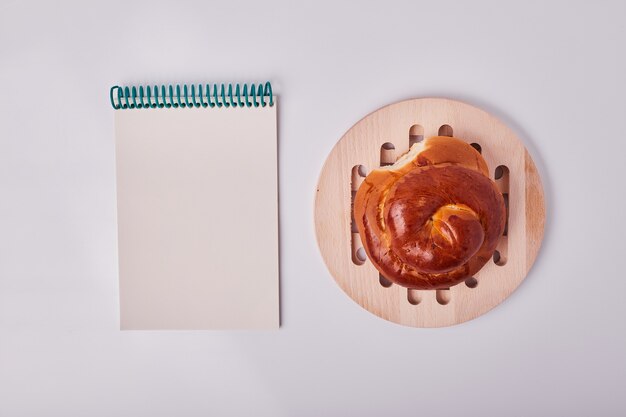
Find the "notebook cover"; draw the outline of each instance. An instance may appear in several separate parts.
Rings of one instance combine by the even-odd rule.
[[[277,151],[276,109],[276,105],[256,108],[186,108],[121,110],[115,112],[121,329],[266,329],[279,327]]]

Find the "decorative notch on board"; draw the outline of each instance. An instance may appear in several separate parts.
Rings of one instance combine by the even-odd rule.
[[[477,287],[478,283],[478,280],[474,277],[470,277],[465,280],[465,283],[467,287],[472,289]]]
[[[452,137],[453,135],[453,130],[451,126],[447,124],[445,124],[439,127],[438,134],[439,136],[443,136]]]
[[[397,159],[396,155],[395,144],[388,142],[382,144],[380,151],[380,167],[386,166],[393,165]],[[387,288],[391,287],[393,283],[381,274],[379,272],[379,282],[382,287]]]
[[[436,290],[436,298],[437,302],[441,305],[446,305],[450,302],[451,298],[451,293],[449,288],[444,288],[446,289],[440,289]]]
[[[388,288],[392,286],[393,284],[393,283],[381,274],[379,272],[379,281],[380,285],[384,287],[384,288]]]
[[[494,176],[495,182],[497,187],[503,196],[506,209],[506,220],[503,235],[501,236],[493,256],[494,263],[499,266],[503,266],[506,264],[508,256],[508,238],[509,216],[509,204],[510,172],[508,167],[504,165],[500,165],[495,169]]]
[[[474,277],[470,277],[465,280],[465,284],[468,288],[473,289],[477,287],[478,285],[478,279]],[[482,154],[482,147],[479,143],[475,142],[469,144],[472,146],[478,153]]]
[[[422,297],[419,291],[418,290],[409,288],[408,290],[407,288],[407,299],[409,303],[413,305],[417,305],[422,301]]]
[[[416,125],[411,126],[409,130],[409,148],[415,144],[424,140],[424,130],[422,126],[418,124],[414,124]]]
[[[396,153],[394,144],[389,142],[385,142],[380,149],[380,166],[386,166],[393,165],[396,160]]]
[[[353,263],[358,266],[363,265],[365,262],[367,257],[360,238],[354,217],[354,202],[357,191],[363,180],[367,175],[367,170],[365,166],[361,165],[355,165],[351,171],[351,220],[350,224],[351,242],[351,258]]]
[[[482,154],[482,148],[480,144],[473,142],[475,143],[470,143],[470,147],[471,146],[475,149],[481,154]]]

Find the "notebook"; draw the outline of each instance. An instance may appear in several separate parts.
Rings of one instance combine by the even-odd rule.
[[[279,327],[277,152],[276,101],[270,83],[256,85],[198,85],[139,87],[112,87],[110,97],[115,115],[120,317],[120,329],[270,329]]]

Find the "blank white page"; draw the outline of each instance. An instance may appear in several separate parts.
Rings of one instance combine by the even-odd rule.
[[[120,301],[121,329],[263,329],[279,327],[277,152],[276,103],[272,107],[246,108],[206,108],[131,109],[115,111]]]

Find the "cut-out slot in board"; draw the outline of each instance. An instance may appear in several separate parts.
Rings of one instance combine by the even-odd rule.
[[[510,196],[510,171],[508,167],[504,165],[498,165],[494,172],[494,179],[498,190],[502,193],[504,200],[506,212],[506,219],[503,234],[500,239],[493,257],[494,263],[499,266],[503,266],[507,263],[508,257],[509,222],[510,212],[509,204]]]
[[[420,142],[424,140],[424,130],[422,126],[418,124],[415,124],[410,127],[409,132],[409,147],[413,146],[416,143]]]
[[[543,194],[540,177],[530,156],[512,130],[487,113],[466,104],[446,99],[415,99],[389,105],[365,117],[346,133],[331,152],[320,175],[315,205],[315,225],[320,251],[333,277],[345,293],[364,308],[378,316],[397,323],[417,327],[437,327],[455,324],[472,319],[490,310],[510,295],[525,277],[537,254],[543,235],[543,224],[545,217]],[[510,258],[503,268],[489,262],[475,277],[475,282],[469,279],[445,292],[440,291],[439,300],[436,291],[422,291],[408,290],[395,285],[386,288],[382,286],[377,270],[367,261],[357,268],[352,260],[351,186],[351,176],[345,172],[358,165],[373,167],[380,166],[382,138],[395,145],[395,159],[405,152],[416,134],[415,124],[421,127],[421,136],[435,136],[444,124],[454,128],[455,137],[480,144],[483,156],[491,170],[500,165],[506,166],[511,172],[508,193],[509,221],[508,235],[501,238],[498,251],[506,242],[507,254],[523,254],[524,259]],[[450,296],[447,304],[439,304],[446,301],[446,295]],[[361,247],[360,239],[354,245]],[[440,131],[445,135],[452,132]],[[504,259],[501,253],[499,263]]]
[[[465,280],[465,285],[469,288],[476,288],[478,285],[478,280],[474,277],[470,277]]]
[[[380,166],[384,166],[393,165],[396,160],[396,156],[395,147],[391,142],[386,142],[381,146],[380,151]]]
[[[480,144],[473,142],[475,143],[471,143],[470,146],[471,146],[478,151],[478,152],[482,154],[482,146]]]
[[[505,226],[504,235],[508,235],[509,204],[510,180],[510,171],[508,167],[504,165],[500,165],[495,169],[494,176],[496,185],[500,191],[503,195],[505,201],[505,205],[507,210],[507,221]]]
[[[380,285],[386,288],[392,287],[393,283],[381,274],[379,272],[379,281]]]
[[[350,211],[350,227],[351,239],[350,243],[351,251],[350,258],[355,265],[363,265],[366,260],[366,256],[354,218],[354,200],[357,191],[363,180],[367,175],[367,169],[361,164],[353,166],[351,171],[350,180],[350,192],[351,196]]]
[[[452,137],[453,135],[453,129],[450,125],[446,124],[443,124],[438,130],[438,135],[441,136],[445,136]]]
[[[359,234],[353,234],[353,247],[356,249],[353,253],[353,262],[357,265],[363,265],[367,259],[365,250],[362,245]]]
[[[506,236],[502,236],[499,242],[496,250],[494,251],[493,258],[494,263],[499,266],[503,266],[507,263],[508,249],[508,239]]]
[[[449,288],[445,288],[447,289],[440,289],[436,290],[436,301],[441,305],[446,305],[450,303],[451,299],[451,292]]]
[[[413,289],[407,289],[407,301],[412,305],[419,305],[422,300],[422,296],[420,292],[420,291]]]

